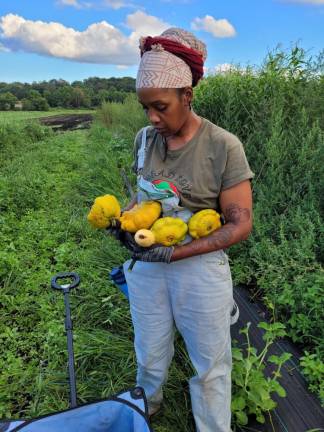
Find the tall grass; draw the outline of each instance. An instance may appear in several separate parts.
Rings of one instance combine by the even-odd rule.
[[[236,282],[250,284],[254,291],[263,296],[274,308],[276,317],[287,323],[290,336],[305,347],[314,349],[319,353],[323,353],[323,327],[317,324],[323,320],[323,304],[319,294],[324,282],[324,275],[321,265],[324,256],[321,215],[323,183],[324,149],[323,131],[324,109],[324,85],[323,76],[320,72],[323,68],[323,56],[312,61],[301,48],[296,47],[290,52],[276,51],[270,54],[260,70],[231,71],[227,74],[208,77],[199,86],[195,95],[195,108],[198,113],[239,136],[243,143],[251,166],[256,175],[253,181],[254,209],[254,230],[248,241],[230,250]]]
[[[67,408],[69,397],[67,377],[67,357],[64,327],[64,303],[60,293],[52,291],[49,286],[51,276],[60,271],[77,271],[81,277],[81,286],[71,294],[71,307],[73,320],[78,397],[80,403],[107,397],[115,392],[134,386],[136,371],[133,344],[133,334],[127,301],[109,279],[109,270],[126,260],[128,254],[116,241],[91,228],[85,218],[95,197],[105,193],[114,193],[122,203],[128,199],[120,173],[120,156],[123,162],[130,161],[131,157],[112,133],[96,124],[90,132],[78,131],[30,140],[22,129],[18,135],[16,152],[11,152],[11,146],[4,147],[0,180],[2,193],[0,203],[0,240],[2,245],[0,255],[1,316],[0,321],[0,418],[28,418]],[[186,380],[191,368],[180,340],[170,375],[170,384],[166,390],[166,397],[169,402],[163,417],[156,424],[156,432],[176,431],[194,431],[189,409],[189,396]]]
[[[101,108],[98,112],[98,118],[101,123],[114,132],[122,135],[126,140],[132,140],[139,129],[145,126],[148,122],[144,114],[141,106],[138,102],[136,96],[133,94],[128,95],[123,103],[113,103],[107,102],[103,103]]]

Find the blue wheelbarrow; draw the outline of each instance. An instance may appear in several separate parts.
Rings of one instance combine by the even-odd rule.
[[[51,287],[64,293],[65,313],[65,328],[67,337],[69,381],[70,387],[70,408],[64,411],[54,413],[30,420],[16,420],[0,421],[0,432],[12,432],[16,431],[31,432],[154,432],[149,423],[148,409],[144,390],[140,387],[136,387],[122,392],[106,399],[77,406],[77,395],[74,362],[72,324],[69,300],[69,291],[80,284],[80,278],[78,274],[74,273],[60,273],[51,278]],[[66,284],[58,283],[62,279],[70,282]]]

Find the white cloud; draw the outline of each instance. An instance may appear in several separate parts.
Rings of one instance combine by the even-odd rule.
[[[79,7],[79,4],[77,0],[58,0],[58,2],[56,3],[63,5],[70,6]]]
[[[126,26],[134,31],[129,35],[129,40],[138,51],[139,41],[141,36],[156,36],[160,34],[165,30],[171,26],[171,25],[165,22],[154,16],[148,15],[141,11],[137,11],[137,12],[127,15]]]
[[[324,0],[283,0],[281,1],[292,3],[300,3],[307,4],[320,5],[324,5]]]
[[[209,15],[207,15],[203,18],[196,17],[191,24],[191,28],[194,30],[203,30],[210,33],[215,37],[220,38],[232,37],[236,35],[236,32],[232,24],[226,19],[216,19]]]
[[[117,9],[118,9],[129,6],[128,4],[121,0],[104,0],[103,4],[108,7],[116,10]]]
[[[7,48],[0,42],[0,52],[9,52],[11,51]]]
[[[126,7],[135,7],[135,5],[131,3],[128,3],[122,0],[99,0],[101,1],[95,0],[90,1],[80,0],[57,0],[56,4],[63,6],[70,6],[79,9],[90,8],[101,9],[106,8],[110,8],[115,10]]]
[[[169,27],[171,25],[167,23],[154,16],[148,15],[144,12],[138,11],[134,13],[127,16],[126,23],[128,27],[141,36],[146,35],[154,36],[158,35]]]
[[[247,73],[252,73],[253,69],[246,67],[241,67],[240,65],[236,65],[231,63],[222,63],[210,68],[206,68],[205,73],[207,75],[223,74],[222,75],[232,72],[237,72],[243,75]]]
[[[82,32],[55,22],[31,21],[17,15],[9,14],[0,18],[0,38],[4,47],[13,51],[23,51],[81,62],[121,65],[127,66],[137,64],[139,60],[138,40],[140,36],[151,35],[155,36],[170,25],[153,16],[148,15],[140,11],[127,15],[127,26],[133,31],[128,37],[114,26],[105,21],[98,22],[90,25]]]
[[[204,68],[204,71],[205,75],[225,74],[232,71],[237,70],[237,66],[236,68],[235,65],[228,63],[222,63],[224,64],[219,64],[213,67]]]
[[[224,64],[219,64],[215,66],[214,71],[217,73],[226,73],[236,69],[234,65],[229,63],[222,63]]]
[[[56,4],[62,6],[70,6],[75,8],[78,9],[86,8],[91,6],[90,3],[78,0],[57,0]]]

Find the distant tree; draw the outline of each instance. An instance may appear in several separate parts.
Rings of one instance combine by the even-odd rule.
[[[71,106],[75,108],[84,107],[89,107],[90,105],[90,99],[86,93],[83,89],[79,87],[76,87],[72,89],[72,91],[70,101]]]
[[[30,90],[30,84],[25,83],[13,82],[15,83],[11,83],[7,84],[7,91],[11,92],[14,95],[20,100],[26,97],[27,97],[28,94]]]
[[[28,106],[28,110],[32,106],[36,107],[43,104],[39,99],[41,97],[45,98],[49,107],[60,107],[73,108],[95,106],[99,106],[103,101],[118,102],[122,102],[128,93],[134,93],[135,89],[135,79],[130,77],[117,78],[113,77],[109,78],[90,77],[82,81],[78,80],[73,81],[72,84],[62,79],[53,79],[48,81],[44,81],[29,83],[21,83],[17,82],[11,83],[6,83],[0,82],[0,93],[10,92],[20,100],[24,100],[24,106]],[[32,105],[26,100],[32,100]]]
[[[28,97],[23,99],[22,102],[23,107],[22,105],[23,110],[28,110],[35,111],[33,110],[40,111],[45,111],[49,110],[49,105],[46,99],[36,90],[30,90]]]
[[[56,90],[57,101],[58,99],[58,105],[56,106],[59,106],[67,108],[72,106],[71,102],[73,97],[73,88],[69,85],[65,85],[60,87]]]
[[[71,84],[72,87],[83,87],[83,82],[79,80],[75,80],[77,81],[73,81]]]
[[[13,110],[15,107],[15,103],[17,102],[17,98],[10,92],[3,92],[5,93],[0,93],[0,110]]]
[[[25,111],[32,111],[36,109],[34,109],[34,105],[33,102],[29,99],[25,98],[21,100],[22,104],[22,109]]]
[[[110,93],[109,90],[104,89],[100,89],[98,93],[98,98],[99,104],[103,104],[101,103],[109,101],[110,97]]]
[[[33,101],[34,103],[35,110],[40,111],[48,111],[49,109],[49,105],[47,101],[44,97],[39,97]]]

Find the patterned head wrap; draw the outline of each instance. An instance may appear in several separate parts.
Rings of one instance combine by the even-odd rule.
[[[136,88],[150,87],[159,88],[182,88],[188,86],[196,86],[198,82],[203,76],[203,65],[207,55],[206,47],[204,43],[196,38],[193,34],[185,30],[177,28],[169,28],[158,37],[152,37],[148,36],[140,39],[141,59],[136,81]]]

